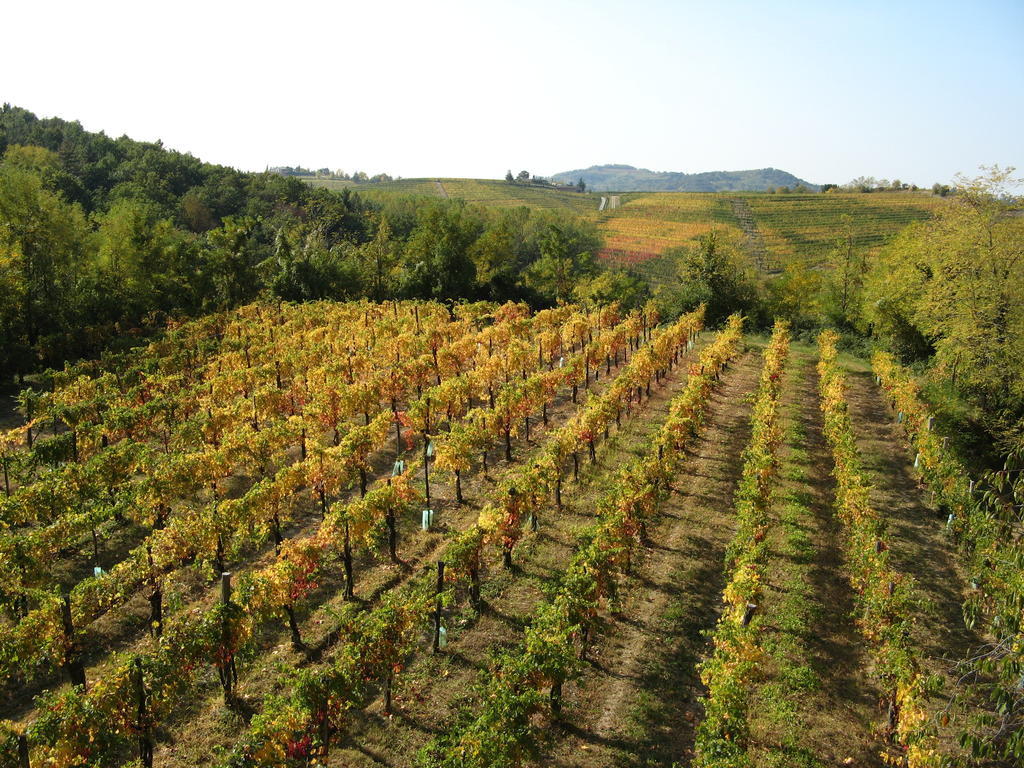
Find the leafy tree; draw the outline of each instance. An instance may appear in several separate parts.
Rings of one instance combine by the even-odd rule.
[[[505,179],[506,182],[510,183],[514,182],[515,179],[510,169],[506,172]]]
[[[821,272],[810,269],[797,261],[786,265],[782,275],[768,282],[766,288],[767,313],[774,318],[787,320],[795,330],[815,328],[821,320],[821,307],[822,277]]]
[[[474,263],[477,283],[481,286],[488,286],[492,284],[514,282],[516,271],[516,252],[517,240],[515,231],[504,221],[486,229],[473,245],[470,251],[470,256]]]
[[[833,267],[826,289],[825,315],[828,322],[837,327],[853,330],[860,326],[861,308],[861,297],[863,286],[863,277],[867,267],[863,254],[858,254],[855,247],[852,216],[843,213],[840,219],[840,226],[832,248],[830,262]]]
[[[187,299],[186,278],[187,265],[179,263],[177,257],[184,242],[184,235],[175,229],[170,219],[159,219],[152,205],[136,199],[125,199],[116,201],[107,213],[97,216],[98,266],[103,274],[107,294],[103,302],[108,308],[104,315],[115,320],[119,314],[140,317],[156,309],[170,311]]]
[[[587,307],[597,307],[618,301],[624,310],[640,308],[652,297],[648,282],[635,272],[619,269],[601,271],[596,275],[580,282],[573,290],[573,300]]]
[[[530,173],[525,170],[521,170],[517,175],[516,180],[520,183],[528,183],[530,179]]]
[[[578,181],[576,186],[578,191],[583,194],[586,190],[586,185],[584,181],[581,176]]]
[[[573,223],[550,223],[540,239],[540,257],[530,267],[526,274],[527,283],[543,297],[556,302],[565,302],[571,300],[573,291],[579,282],[596,274],[598,267],[594,254],[599,242],[596,235]]]
[[[49,360],[53,344],[40,345],[45,336],[58,333],[73,322],[75,305],[75,286],[85,262],[89,232],[83,212],[78,205],[66,203],[59,194],[46,190],[42,176],[38,172],[4,162],[0,168],[0,266],[5,274],[1,281],[10,288],[3,303],[5,316],[3,323],[14,337],[3,340],[19,350],[17,364],[12,370],[23,371],[28,362],[23,355],[25,347],[34,349]]]
[[[358,271],[351,260],[345,258],[345,245],[328,250],[322,232],[311,232],[301,248],[296,247],[290,234],[280,230],[275,237],[275,255],[269,262],[272,273],[269,283],[274,294],[285,300],[300,301],[349,298],[357,294],[359,289]]]
[[[363,264],[364,282],[371,287],[371,294],[375,301],[381,301],[392,293],[392,281],[391,274],[396,262],[395,255],[395,246],[392,240],[392,233],[387,216],[382,216],[379,221],[376,235],[371,242],[362,247],[360,253]]]
[[[884,250],[868,277],[864,307],[876,330],[899,354],[934,347],[936,369],[984,412],[990,432],[999,438],[1024,412],[1024,326],[1024,220],[1015,214],[1007,192],[1013,187],[1012,170],[993,166],[976,178],[957,177],[958,194],[949,205],[941,207],[934,220],[909,228]],[[922,339],[926,344],[910,344],[907,340]]]
[[[483,222],[461,201],[432,203],[421,209],[416,228],[412,232],[403,252],[403,292],[407,297],[441,299],[454,299],[473,295],[475,282],[475,267],[470,254],[471,247],[483,229]]]
[[[707,304],[706,319],[709,325],[717,325],[736,312],[750,314],[760,310],[756,287],[744,268],[745,260],[739,243],[734,235],[714,229],[701,237],[696,244],[677,252],[679,282],[676,288],[661,299],[675,315],[690,311],[703,303]]]
[[[207,300],[207,308],[222,310],[252,299],[256,294],[259,286],[256,271],[259,260],[257,237],[260,222],[250,217],[228,217],[221,227],[207,234],[205,261],[207,273],[211,286]]]

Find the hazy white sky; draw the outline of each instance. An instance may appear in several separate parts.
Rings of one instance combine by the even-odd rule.
[[[928,185],[991,163],[1024,167],[1024,2],[785,2],[473,1],[197,2],[45,2],[5,3],[0,54],[0,99],[44,115],[80,120],[88,130],[156,141],[210,161],[256,171],[268,165],[300,165],[414,176],[500,177],[509,168],[543,175],[608,162],[687,172],[778,167],[818,184],[871,175]]]

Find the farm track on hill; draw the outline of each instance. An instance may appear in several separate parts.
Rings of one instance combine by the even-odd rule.
[[[760,355],[751,351],[731,365],[719,390],[713,394],[709,415],[670,498],[661,507],[665,522],[652,532],[653,545],[624,592],[621,616],[610,619],[590,657],[594,660],[582,680],[567,689],[568,706],[564,721],[564,734],[552,753],[551,764],[560,766],[638,764],[672,764],[691,743],[699,681],[694,668],[706,644],[700,632],[715,625],[723,582],[722,559],[732,528],[731,504],[741,462],[740,453],[749,433],[749,405],[743,397],[756,386]],[[646,721],[658,719],[658,727],[648,734]]]
[[[744,234],[746,248],[751,259],[762,272],[779,271],[779,266],[776,261],[769,259],[763,238],[758,228],[749,205],[745,200],[733,197],[730,201],[733,213]]]

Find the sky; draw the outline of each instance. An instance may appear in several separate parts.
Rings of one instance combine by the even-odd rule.
[[[80,121],[87,130],[151,141],[244,171],[284,165],[413,176],[499,178],[509,169],[543,175],[605,163],[688,172],[776,167],[815,183],[843,183],[861,175],[926,185],[979,174],[979,165],[1024,166],[1024,1],[904,2],[782,2],[664,2],[584,0],[289,1],[51,2],[7,3],[0,57],[0,100],[46,116]]]

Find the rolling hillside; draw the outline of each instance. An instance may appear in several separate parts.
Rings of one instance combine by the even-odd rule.
[[[913,222],[927,219],[947,201],[925,192],[797,194],[668,192],[634,192],[621,195],[618,208],[599,211],[601,195],[511,184],[498,180],[452,179],[404,179],[398,181],[355,186],[359,193],[374,201],[397,195],[419,195],[465,199],[469,203],[498,207],[525,206],[542,209],[567,209],[594,221],[606,239],[600,257],[631,268],[643,265],[642,270],[656,285],[674,272],[674,263],[659,259],[669,250],[692,243],[714,227],[733,231],[743,241],[753,263],[764,272],[776,272],[794,259],[813,267],[824,266],[837,240],[849,229],[856,250],[867,255],[875,252],[904,227]],[[311,178],[307,183],[332,188],[353,187],[351,182]]]
[[[357,185],[345,180],[304,178],[306,182],[314,186],[338,189],[349,187],[371,200],[379,200],[396,195],[422,195],[432,197],[465,199],[469,203],[499,207],[527,206],[537,208],[558,208],[574,210],[582,214],[597,210],[600,198],[594,195],[530,185],[510,184],[502,180],[445,178],[435,179],[403,179],[390,182]]]
[[[799,185],[816,192],[818,187],[787,172],[775,168],[735,171],[718,171],[698,173],[666,172],[657,172],[631,166],[611,164],[594,166],[555,174],[551,179],[559,183],[574,184],[582,177],[588,188],[598,191],[653,191],[708,192],[766,191],[781,187],[794,188]]]

